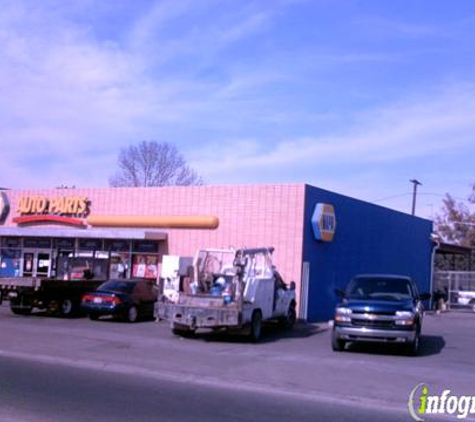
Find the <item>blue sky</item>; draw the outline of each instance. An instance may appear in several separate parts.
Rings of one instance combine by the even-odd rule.
[[[0,186],[15,188],[54,187],[63,184],[84,187],[107,186],[109,176],[115,172],[119,148],[144,140],[174,142],[208,184],[285,182],[303,182],[410,213],[412,186],[408,179],[420,179],[417,213],[428,218],[439,211],[443,195],[448,191],[461,200],[468,196],[475,176],[475,1],[405,0],[274,0],[260,1],[232,0],[130,1],[0,0],[0,136],[2,148]]]

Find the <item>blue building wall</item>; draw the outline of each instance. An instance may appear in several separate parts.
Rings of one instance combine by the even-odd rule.
[[[354,275],[364,273],[389,273],[411,276],[416,282],[420,292],[430,292],[432,245],[430,237],[432,230],[431,221],[406,214],[306,185],[305,196],[303,260],[310,263],[308,306],[308,321],[322,321],[331,319],[337,302],[334,292],[334,288],[344,288]],[[311,218],[317,203],[328,203],[334,206],[336,217],[336,232],[332,242],[323,242],[315,240],[311,224]]]

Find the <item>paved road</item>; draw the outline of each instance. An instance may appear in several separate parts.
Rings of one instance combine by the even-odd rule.
[[[403,412],[379,412],[354,405],[337,405],[316,400],[308,400],[297,397],[243,391],[147,378],[86,369],[80,369],[8,358],[0,358],[0,378],[2,382],[0,390],[0,419],[4,422],[79,422],[112,421],[116,422],[199,421],[207,422],[258,421],[262,422],[289,421],[313,422],[342,421],[407,421],[407,414]]]
[[[39,314],[28,317],[12,315],[7,306],[0,306],[0,358],[19,358],[44,364],[55,363],[100,373],[107,377],[111,374],[139,377],[182,384],[204,389],[230,389],[240,394],[260,395],[264,393],[306,401],[317,400],[325,409],[325,404],[336,407],[355,406],[371,410],[369,414],[387,414],[405,412],[410,391],[421,382],[428,384],[433,392],[449,388],[456,394],[474,394],[475,348],[475,314],[456,314],[426,315],[421,356],[414,358],[406,357],[396,348],[354,347],[343,353],[331,352],[328,324],[301,325],[291,332],[283,333],[271,327],[266,330],[264,340],[256,345],[232,337],[201,335],[194,339],[181,339],[173,336],[165,323],[146,322],[130,324],[107,321],[94,322],[84,318],[68,320],[52,318]]]

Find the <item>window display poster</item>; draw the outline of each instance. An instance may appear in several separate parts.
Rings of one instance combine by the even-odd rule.
[[[133,261],[133,277],[138,278],[157,279],[158,275],[158,255],[149,255],[141,254],[139,255],[135,255]]]

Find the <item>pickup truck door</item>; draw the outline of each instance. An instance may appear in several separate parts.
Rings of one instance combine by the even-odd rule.
[[[275,302],[274,315],[277,316],[282,315],[286,315],[289,305],[289,295],[288,295],[286,290],[282,288],[277,288],[275,292]]]

